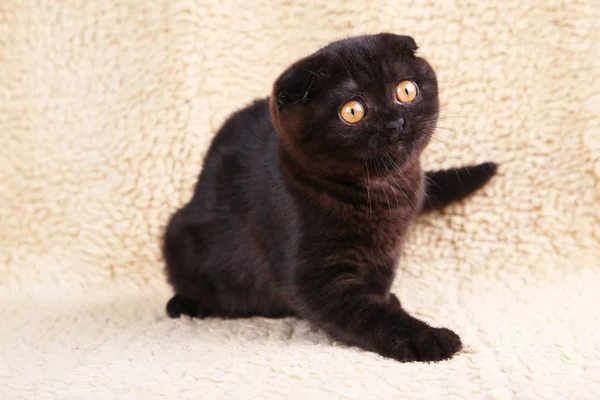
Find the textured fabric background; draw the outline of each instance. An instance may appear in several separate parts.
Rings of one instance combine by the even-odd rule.
[[[167,398],[379,398],[600,398],[600,84],[599,9],[592,1],[487,2],[483,1],[353,1],[111,0],[101,1],[1,0],[0,13],[0,383],[2,399]],[[266,96],[275,77],[291,62],[340,37],[384,31],[412,35],[438,72],[443,108],[437,140],[426,151],[425,164],[433,168],[491,159],[501,163],[501,172],[491,185],[467,202],[419,220],[412,233],[394,290],[408,309],[434,324],[457,330],[468,348],[451,361],[437,364],[402,364],[338,345],[300,320],[167,320],[163,309],[170,292],[164,281],[159,254],[159,237],[170,212],[188,200],[208,144],[227,115],[257,97]]]

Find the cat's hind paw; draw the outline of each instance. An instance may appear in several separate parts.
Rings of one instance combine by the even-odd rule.
[[[175,295],[168,302],[166,307],[166,311],[170,318],[178,318],[182,315],[187,315],[191,317],[201,318],[205,317],[201,311],[198,303],[185,297],[179,295]]]

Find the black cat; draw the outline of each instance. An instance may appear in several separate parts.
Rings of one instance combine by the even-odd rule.
[[[231,116],[214,138],[191,201],[172,216],[165,233],[163,250],[168,278],[176,293],[166,307],[171,318],[185,314],[195,317],[219,316],[228,318],[258,316],[275,318],[290,316],[305,318],[339,341],[403,361],[433,361],[447,359],[461,349],[460,337],[448,329],[432,327],[407,313],[390,290],[407,230],[417,214],[461,200],[484,185],[496,172],[496,164],[490,163],[423,174],[419,157],[434,131],[439,109],[436,74],[425,60],[414,55],[417,47],[412,37],[384,33],[336,41],[292,65],[276,80],[270,100],[260,100]]]

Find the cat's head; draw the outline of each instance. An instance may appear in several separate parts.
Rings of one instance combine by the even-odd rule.
[[[272,116],[276,128],[285,146],[302,163],[325,167],[332,171],[351,171],[353,166],[360,166],[366,162],[392,160],[399,166],[418,155],[428,142],[434,129],[439,109],[437,81],[434,71],[425,60],[416,56],[417,45],[411,37],[384,33],[351,38],[334,42],[289,67],[275,82],[270,102]]]

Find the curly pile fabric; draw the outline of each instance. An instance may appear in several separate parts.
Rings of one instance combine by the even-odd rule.
[[[0,381],[2,399],[133,399],[358,398],[553,399],[600,398],[600,79],[599,11],[592,1],[525,2],[349,0],[343,2],[214,0],[92,1],[3,0],[0,10]],[[419,219],[412,232],[394,288],[406,308],[435,325],[452,328],[462,336],[466,349],[452,360],[436,364],[403,364],[333,342],[297,319],[273,320],[168,320],[163,310],[170,293],[162,272],[158,241],[169,214],[189,199],[206,150],[215,131],[232,111],[269,92],[273,80],[288,64],[337,38],[381,31],[412,35],[438,72],[443,109],[436,140],[426,151],[424,162],[429,169],[492,160],[502,165],[492,184],[464,203]]]

